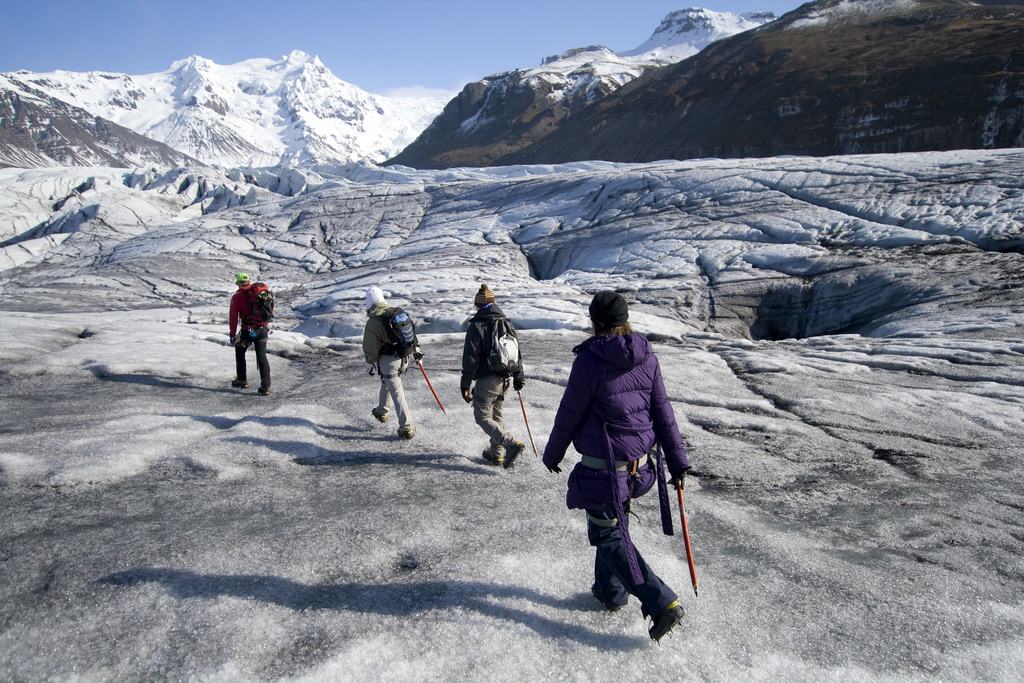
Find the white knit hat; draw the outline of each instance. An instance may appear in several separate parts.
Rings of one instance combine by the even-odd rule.
[[[382,290],[376,286],[372,286],[366,290],[366,309],[368,310],[378,303],[385,302],[385,296]]]

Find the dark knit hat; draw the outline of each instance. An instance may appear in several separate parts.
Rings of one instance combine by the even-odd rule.
[[[629,314],[627,302],[620,294],[612,291],[599,291],[594,297],[589,307],[589,315],[596,329],[608,329],[621,326],[627,323]]]
[[[475,294],[474,302],[476,306],[481,307],[487,304],[494,303],[495,300],[493,292],[489,288],[487,284],[482,284],[479,291]]]

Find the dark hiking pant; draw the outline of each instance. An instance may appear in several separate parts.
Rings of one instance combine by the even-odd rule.
[[[647,615],[655,615],[677,599],[677,594],[662,581],[646,563],[638,550],[634,549],[644,583],[640,585],[633,584],[630,568],[613,505],[600,510],[587,510],[589,543],[596,548],[594,595],[606,605],[626,605],[630,593],[639,599]]]
[[[249,334],[249,330],[242,330],[239,334],[240,340],[235,347],[236,379],[247,381],[246,352],[249,346],[254,347],[261,383],[261,388],[269,389],[271,385],[269,361],[267,355],[267,334],[265,328],[258,328],[256,338],[245,338]]]

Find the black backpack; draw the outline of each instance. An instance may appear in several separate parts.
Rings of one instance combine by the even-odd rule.
[[[416,336],[413,322],[410,316],[400,308],[394,307],[387,310],[382,317],[389,343],[382,351],[403,358],[412,355],[415,350],[415,344]]]
[[[513,375],[520,367],[520,354],[519,343],[514,329],[511,324],[506,318],[501,317],[496,319],[492,328],[491,347],[487,360],[489,369],[501,376],[506,377]]]
[[[249,320],[250,324],[265,324],[271,322],[274,317],[274,296],[265,283],[261,282],[255,282],[250,285],[248,289],[250,304]]]

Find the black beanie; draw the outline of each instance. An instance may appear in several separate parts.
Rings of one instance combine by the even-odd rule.
[[[627,302],[620,294],[612,291],[599,291],[594,297],[589,307],[589,315],[596,329],[608,329],[621,326],[627,323],[629,314]]]

